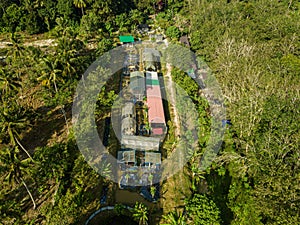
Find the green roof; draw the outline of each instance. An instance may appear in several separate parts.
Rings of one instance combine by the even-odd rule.
[[[120,42],[126,43],[130,43],[134,42],[134,37],[132,36],[119,36]]]
[[[146,82],[147,85],[159,85],[159,81],[157,80],[147,79]]]

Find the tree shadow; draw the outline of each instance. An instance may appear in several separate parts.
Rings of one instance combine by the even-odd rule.
[[[222,176],[218,175],[217,171],[212,170],[210,174],[206,179],[209,187],[210,190],[211,188],[212,195],[211,195],[214,201],[220,210],[221,214],[222,221],[226,224],[230,224],[230,223],[233,219],[233,214],[227,204],[228,202],[228,195],[232,177],[229,174],[228,170],[226,170],[226,173]]]
[[[36,112],[38,115],[34,122],[30,128],[27,132],[23,134],[23,137],[21,141],[22,145],[32,154],[37,147],[41,147],[45,146],[49,144],[60,142],[68,137],[68,133],[65,120],[62,112],[59,107],[50,107],[42,106],[37,109]],[[69,128],[70,127],[72,114],[71,113],[71,104],[67,104],[64,109],[65,110],[68,123]]]

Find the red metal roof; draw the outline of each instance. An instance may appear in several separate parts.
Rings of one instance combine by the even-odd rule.
[[[152,131],[153,134],[156,135],[162,135],[163,133],[163,128],[153,128]]]
[[[160,86],[158,85],[147,85],[146,87],[147,95],[148,115],[148,120],[150,124],[153,123],[161,123],[165,124],[165,119],[162,101],[161,96]]]

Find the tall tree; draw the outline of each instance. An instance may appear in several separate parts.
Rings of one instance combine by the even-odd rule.
[[[20,138],[20,132],[30,124],[26,115],[26,110],[25,110],[15,102],[11,99],[10,102],[9,102],[5,100],[2,102],[2,106],[0,108],[0,124],[2,128],[1,129],[0,135],[5,144],[9,144],[10,146],[15,147],[17,145],[27,154],[30,159],[32,159],[29,153],[24,147],[19,140]]]
[[[42,73],[40,77],[38,77],[38,81],[41,81],[42,85],[46,85],[49,89],[52,84],[55,92],[56,93],[58,93],[58,87],[57,82],[64,82],[64,81],[61,76],[61,70],[59,67],[59,63],[58,59],[54,56],[48,55],[50,56],[44,57],[46,58],[41,59],[41,68],[43,68]]]
[[[8,97],[6,96],[12,95],[17,92],[21,85],[20,79],[13,73],[10,71],[5,67],[1,68],[0,69],[0,90],[2,93],[2,95]]]
[[[23,67],[24,57],[26,50],[24,46],[23,40],[20,34],[16,33],[11,33],[10,36],[10,40],[11,44],[8,49],[6,57],[6,62],[8,63],[8,67],[19,77],[20,77]]]

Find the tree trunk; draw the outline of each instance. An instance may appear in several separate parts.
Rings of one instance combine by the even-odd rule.
[[[32,195],[25,182],[22,177],[21,179],[20,177],[20,179],[22,182],[22,183],[26,189],[33,203],[33,207],[34,205],[33,209],[37,208],[36,207],[36,204],[34,199]]]
[[[55,203],[55,198],[60,186],[61,181],[59,181],[55,190],[52,200],[52,204],[54,207]]]
[[[55,79],[54,81],[53,79],[54,89],[55,87],[55,92],[58,93],[58,89],[56,83]]]
[[[61,111],[64,117],[67,128],[67,134],[71,133],[69,131],[69,127],[67,121],[66,112],[65,114],[64,106],[60,106]],[[54,82],[53,81],[54,85],[56,94],[57,92],[58,94],[58,90],[55,79]]]
[[[60,106],[60,108],[63,114],[64,118],[67,128],[67,134],[71,133],[69,132],[69,128],[67,120],[66,113],[64,109],[64,106]]]
[[[21,148],[28,156],[32,161],[34,161],[30,154],[29,153],[22,145],[16,137],[13,139],[15,139],[17,143]]]

